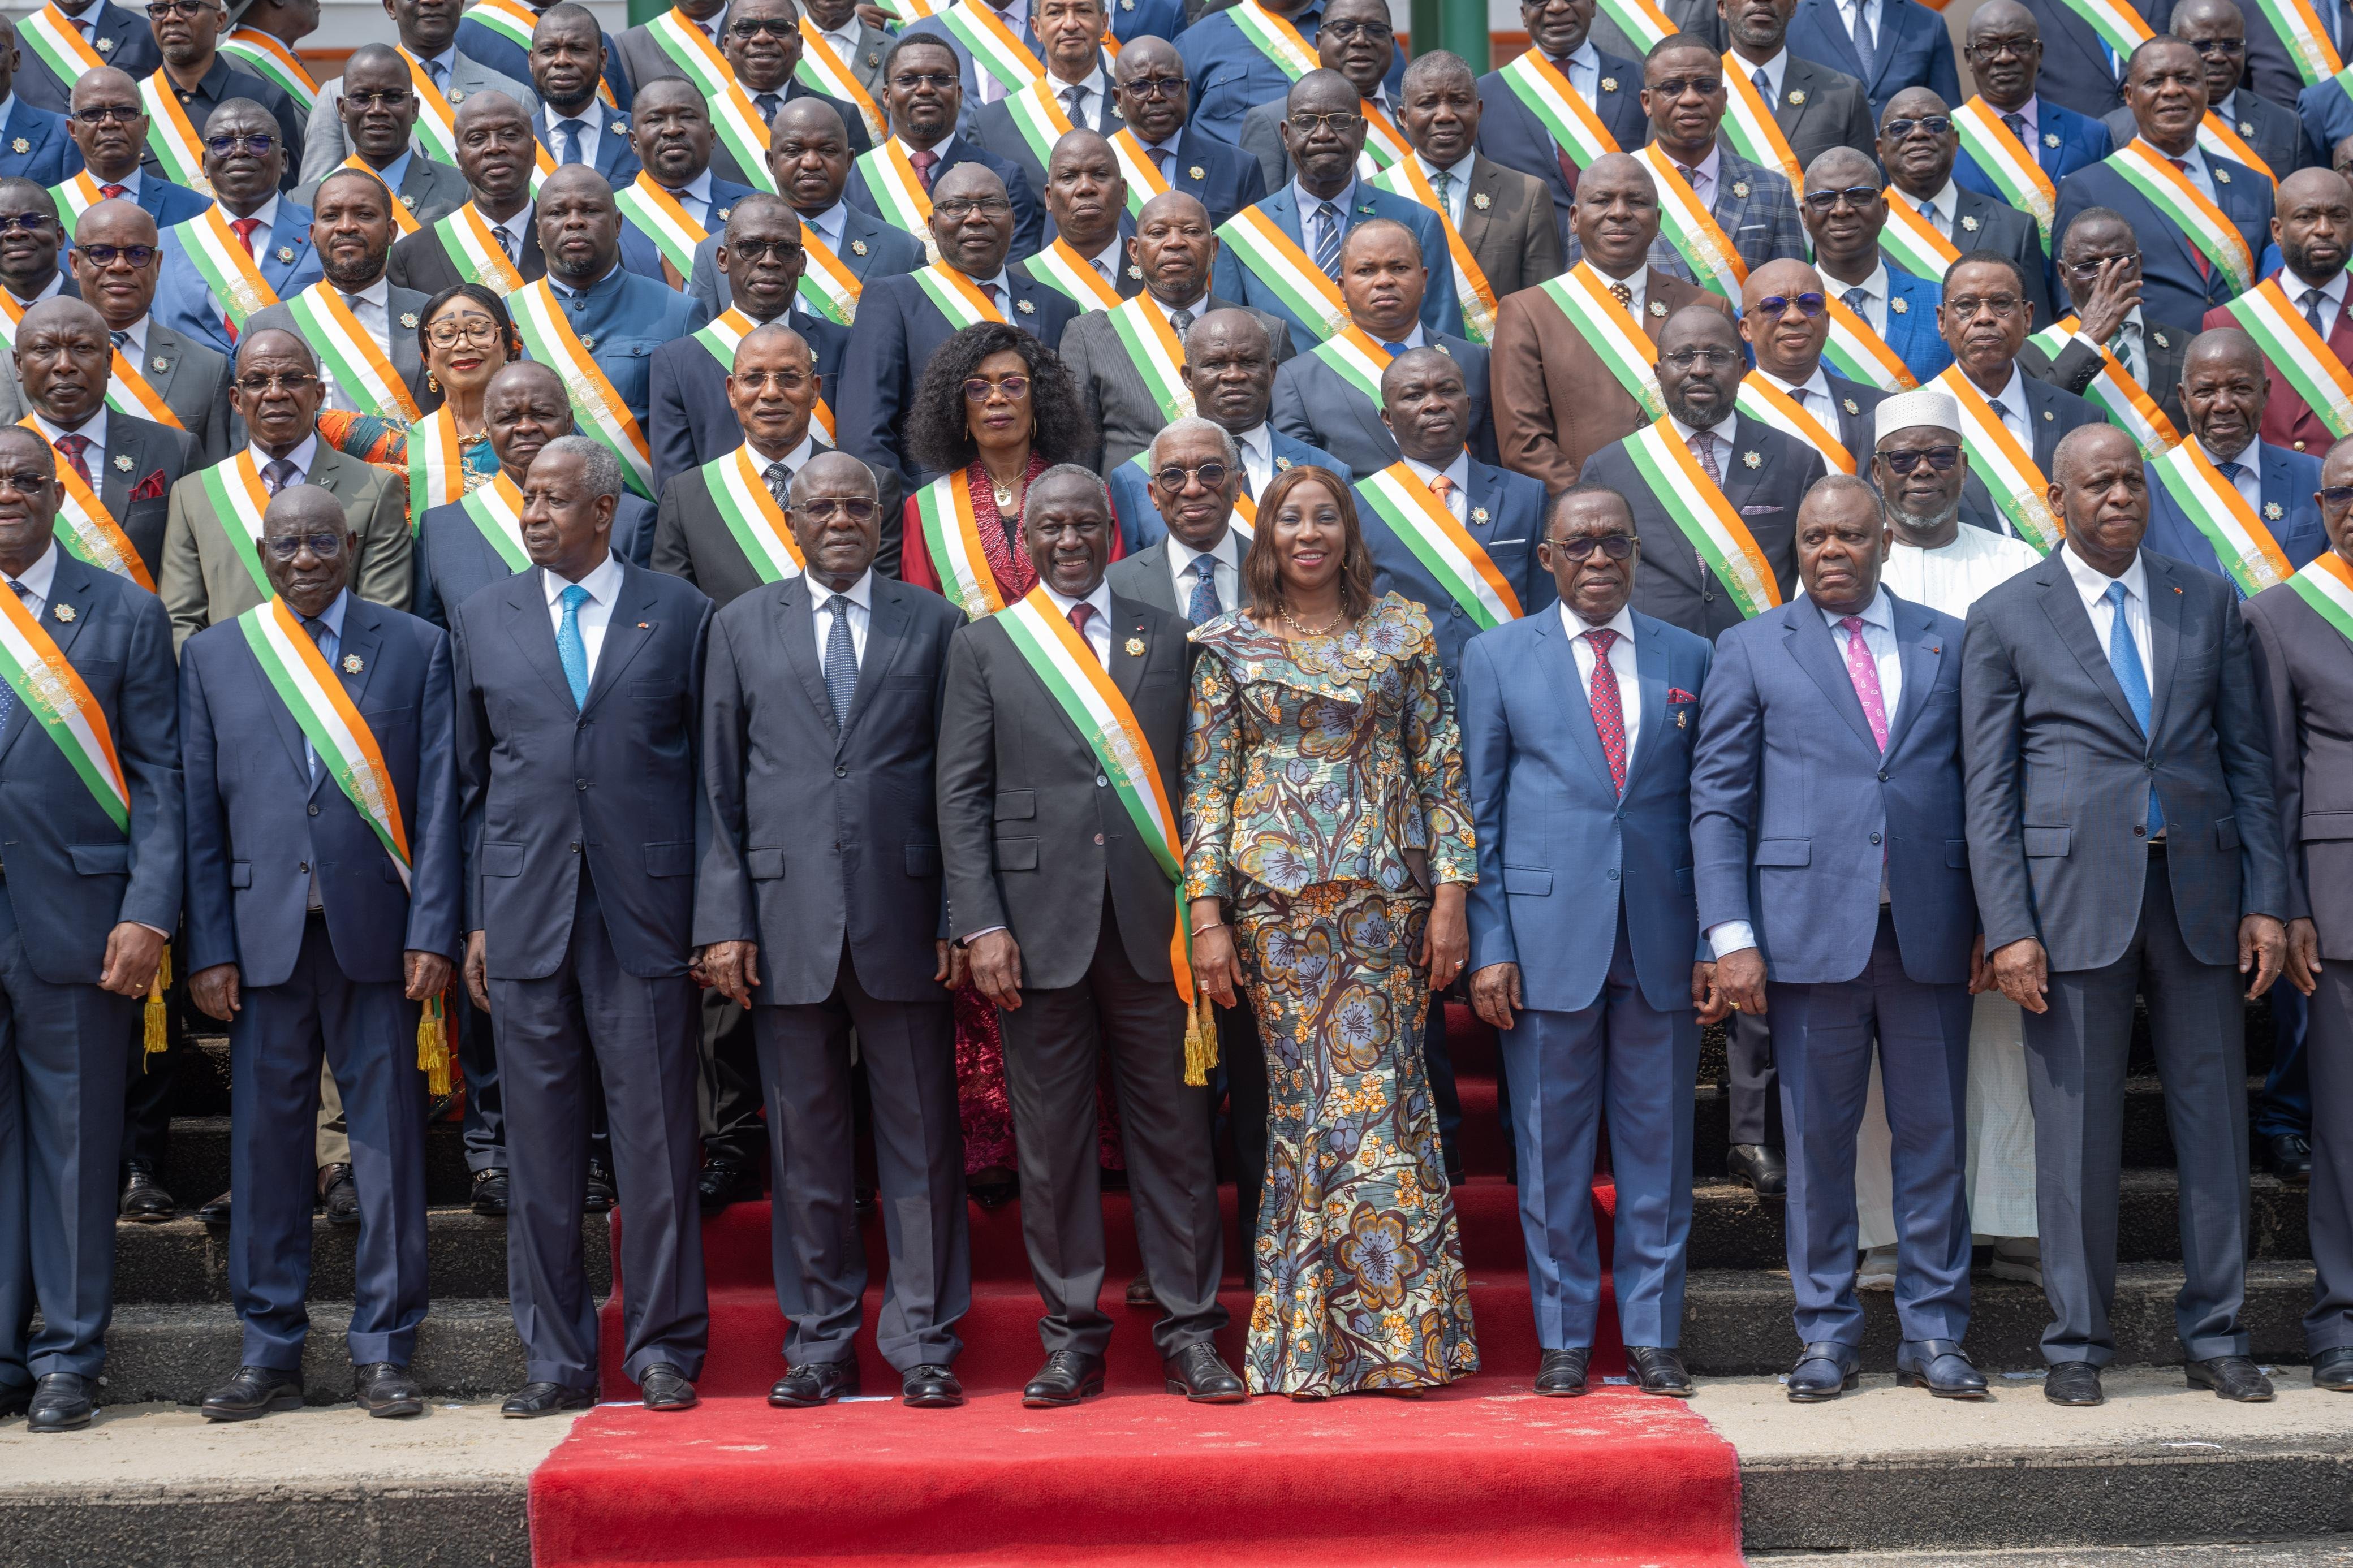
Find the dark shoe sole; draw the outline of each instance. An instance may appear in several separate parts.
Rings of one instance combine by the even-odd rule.
[[[1833,1401],[1859,1386],[1859,1373],[1849,1373],[1837,1391],[1801,1391],[1793,1385],[1787,1389],[1787,1398],[1793,1403],[1826,1403]]]
[[[503,1419],[535,1419],[566,1414],[581,1414],[594,1408],[594,1400],[583,1405],[563,1404],[538,1409],[522,1410],[501,1407],[501,1414]]]
[[[1189,1385],[1178,1379],[1166,1379],[1165,1391],[1169,1394],[1184,1395],[1188,1402],[1208,1405],[1240,1404],[1248,1402],[1247,1388],[1228,1393],[1202,1394],[1194,1392]]]
[[[803,1399],[788,1397],[780,1397],[772,1393],[767,1397],[766,1402],[770,1407],[781,1409],[811,1409],[823,1407],[841,1396],[838,1394],[813,1399]]]
[[[70,1422],[38,1425],[28,1425],[27,1431],[34,1434],[60,1433],[78,1431],[88,1428],[95,1418],[93,1413]]]
[[[301,1394],[274,1395],[266,1405],[247,1410],[232,1411],[217,1411],[208,1408],[200,1409],[200,1413],[206,1420],[216,1423],[231,1423],[257,1419],[265,1415],[302,1409],[307,1400]]]
[[[1099,1376],[1082,1383],[1075,1394],[1070,1396],[1050,1396],[1034,1394],[1025,1390],[1022,1400],[1025,1408],[1058,1408],[1074,1406],[1087,1398],[1098,1395],[1103,1392],[1104,1384],[1103,1378]]]
[[[699,1396],[680,1401],[666,1401],[662,1403],[642,1402],[642,1407],[650,1413],[664,1414],[681,1413],[695,1408],[700,1403]]]
[[[1899,1369],[1895,1374],[1895,1386],[1902,1388],[1920,1387],[1927,1390],[1933,1397],[1964,1401],[1984,1400],[1989,1396],[1989,1389],[1939,1389],[1930,1384],[1917,1373]]]
[[[903,1395],[902,1402],[906,1407],[927,1409],[960,1408],[965,1402],[963,1394],[927,1394],[923,1395]]]
[[[377,1418],[400,1418],[419,1415],[424,1412],[425,1403],[422,1397],[412,1399],[402,1399],[374,1405],[364,1401],[357,1402],[370,1416]]]
[[[2046,1402],[2062,1407],[2079,1408],[2097,1407],[2106,1403],[2105,1393],[2090,1397],[2063,1397],[2052,1394],[2046,1385],[2044,1395]]]
[[[2276,1396],[2275,1390],[2250,1395],[2242,1395],[2227,1393],[2220,1389],[2211,1381],[2202,1380],[2193,1373],[2187,1376],[2186,1381],[2189,1387],[2211,1391],[2220,1400],[2232,1403],[2259,1404],[2274,1402]]]
[[[2353,1393],[2353,1375],[2345,1375],[2326,1380],[2316,1377],[2313,1380],[2314,1386],[2322,1390],[2344,1393]]]
[[[168,1224],[177,1216],[175,1211],[126,1211],[118,1215],[119,1222],[129,1224],[148,1225]]]
[[[1649,1395],[1685,1399],[1693,1397],[1696,1391],[1693,1386],[1653,1386],[1647,1384],[1638,1384],[1639,1392]]]

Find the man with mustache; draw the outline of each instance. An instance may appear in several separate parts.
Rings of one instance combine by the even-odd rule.
[[[1168,39],[1145,34],[1124,45],[1111,69],[1118,115],[1136,147],[1173,189],[1201,200],[1217,228],[1267,195],[1258,161],[1230,143],[1191,125],[1191,90],[1181,55]]]
[[[681,79],[670,78],[649,85],[638,95],[629,136],[643,167],[634,179],[614,187],[617,198],[626,191],[631,205],[624,219],[621,246],[622,264],[631,272],[681,290],[691,268],[691,247],[723,227],[736,203],[754,192],[750,185],[715,176],[712,166],[713,126],[701,91]],[[658,240],[654,218],[665,195],[689,225],[686,236]]]
[[[1777,258],[1801,256],[1804,242],[1794,195],[1787,177],[1719,145],[1719,129],[1728,106],[1722,58],[1700,38],[1676,35],[1653,47],[1645,64],[1641,100],[1651,123],[1651,141],[1667,159],[1748,268]],[[1652,247],[1652,266],[1681,275],[1694,275],[1695,263],[1663,235]]]
[[[2353,257],[2353,183],[2333,170],[2306,169],[2283,178],[2271,228],[2282,267],[2270,277],[2324,353],[2353,366],[2353,312],[2348,311],[2348,257]],[[2265,404],[2261,432],[2263,440],[2312,456],[2326,452],[2334,439],[2299,385],[2276,363],[2268,363],[2272,389]],[[2204,312],[2205,329],[2240,325],[2238,310],[2221,305]]]
[[[1934,280],[1915,276],[1888,262],[1879,241],[1889,220],[1889,195],[1869,153],[1852,148],[1835,148],[1820,155],[1807,171],[1801,212],[1826,294],[1844,303],[1918,382],[1932,378],[1951,363],[1951,353],[1936,334],[1934,310],[1938,293]]]
[[[474,263],[443,231],[448,224],[480,217],[482,229],[525,284],[545,276],[548,263],[541,244],[531,187],[536,147],[526,111],[505,94],[492,91],[470,95],[454,117],[458,166],[470,195],[461,210],[395,242],[387,271],[394,283],[431,296],[460,281],[477,281]],[[492,271],[493,287],[503,286],[504,279]]]
[[[78,240],[68,257],[82,298],[99,311],[127,367],[195,440],[202,460],[216,461],[228,454],[230,363],[224,355],[163,325],[150,312],[161,279],[162,248],[154,218],[128,200],[103,201],[84,211],[77,225]],[[0,418],[14,417],[19,410],[13,381],[0,390]]]
[[[2024,478],[2031,487],[2048,468],[2060,440],[2078,426],[2105,422],[2100,411],[2085,400],[2026,373],[2021,354],[2027,345],[2028,292],[2019,269],[2005,258],[1993,255],[1966,256],[1947,268],[1936,320],[1955,363],[1936,379],[1958,399],[1981,401],[2034,469]],[[2007,479],[1998,479],[1989,457],[1982,449],[1964,500],[1964,520],[1976,525],[2030,539],[2047,524],[2019,522],[2021,508]]]
[[[1407,69],[1398,102],[1398,125],[1412,149],[1411,158],[1496,300],[1549,279],[1562,270],[1558,216],[1541,181],[1483,156],[1477,145],[1483,116],[1473,72],[1462,58],[1440,49],[1419,54]],[[1472,300],[1458,279],[1458,291],[1469,310]],[[1393,172],[1387,180],[1396,185],[1399,176]]]
[[[2042,96],[2085,117],[2098,121],[2129,97],[2128,58],[2120,57],[2085,15],[2063,0],[2020,0],[2034,22],[2041,47],[2039,80]],[[2171,16],[2171,0],[2121,0],[2125,9],[2131,11],[2151,33],[2162,35]],[[1957,95],[1947,95],[1947,103],[1957,101]]]
[[[1241,124],[1251,107],[1280,100],[1294,82],[1289,65],[1261,49],[1230,16],[1211,11],[1183,30],[1177,46],[1191,86],[1194,124],[1204,134],[1240,147]],[[1261,0],[1265,11],[1289,23],[1310,50],[1319,51],[1325,7],[1317,0]],[[1350,26],[1388,28],[1390,20],[1385,11],[1354,19]],[[1393,91],[1401,80],[1394,63],[1384,84]]]
[[[1799,0],[1715,0],[1715,10],[1727,47],[1723,68],[1748,79],[1789,146],[1800,175],[1820,153],[1834,146],[1869,146],[1873,119],[1868,94],[1861,81],[1839,69],[1799,56],[1788,47],[1788,31]]]
[[[1388,86],[1393,79],[1401,91],[1403,64],[1384,0],[1327,0],[1314,46],[1319,66],[1344,76],[1356,89],[1367,118],[1376,117],[1391,130],[1400,130],[1397,101]],[[1283,100],[1276,96],[1256,105],[1245,114],[1239,137],[1241,149],[1259,160],[1264,182],[1271,191],[1287,184],[1294,173],[1280,131],[1286,113]],[[1361,172],[1370,176],[1385,166],[1384,161],[1367,153]]]
[[[2141,243],[2121,214],[2094,206],[2076,214],[2061,239],[2056,271],[2067,304],[2078,324],[2054,359],[2045,360],[2039,346],[2030,343],[2019,356],[2032,374],[2081,396],[2105,369],[2109,353],[2179,429],[2184,419],[2179,394],[2184,359],[2190,334],[2152,321],[2142,310]],[[2353,233],[2353,212],[2348,212],[2348,233]]]
[[[720,47],[738,83],[752,100],[760,128],[769,128],[785,104],[805,99],[815,100],[834,110],[843,121],[853,157],[866,153],[872,144],[866,121],[850,102],[812,89],[797,76],[804,50],[793,0],[733,0],[725,12]],[[712,166],[720,179],[735,184],[748,184],[752,176],[742,167],[733,148],[721,143],[712,153]]]
[[[373,174],[343,168],[320,184],[312,211],[311,237],[325,275],[306,292],[319,316],[332,310],[322,292],[331,290],[380,353],[420,411],[438,407],[440,396],[430,388],[416,323],[428,302],[428,296],[391,284],[385,271],[395,234],[391,192],[385,181]],[[385,406],[381,386],[368,379],[351,385],[331,364],[323,368],[325,407],[375,413]],[[291,299],[256,313],[244,329],[248,332],[276,327],[305,336]]]
[[[1108,137],[1124,128],[1118,101],[1113,91],[1103,44],[1109,18],[1106,0],[1039,0],[1032,19],[1042,39],[1043,92],[1073,127]],[[972,123],[974,139],[992,153],[1016,164],[1038,189],[1047,187],[1047,162],[1022,130],[1010,100],[1003,98],[980,105]]]
[[[470,11],[459,19],[453,41],[464,57],[512,79],[532,83],[550,109],[558,106],[540,81],[536,25],[525,37],[514,37]],[[623,69],[612,36],[596,25],[593,12],[587,17],[596,35],[589,57],[587,100],[598,97],[597,83],[611,93],[613,105],[625,115],[632,102],[632,86]],[[524,1],[540,21],[572,0],[556,0],[553,5]],[[583,100],[568,94],[560,101],[575,107]]]
[[[2294,110],[2259,95],[2245,84],[2251,37],[2245,12],[2232,0],[2178,0],[2168,33],[2190,44],[2199,54],[2207,84],[2207,111],[2212,120],[2242,141],[2274,179],[2283,179],[2297,169],[2324,163]],[[2104,123],[2119,146],[2139,133],[2130,106],[2120,106],[2105,116]]]
[[[1895,251],[1883,229],[1881,245],[1896,266],[1931,281],[1950,259],[1947,250],[1965,256],[1987,252],[2010,259],[2026,279],[2032,325],[2047,325],[2053,318],[2046,257],[2035,221],[2026,213],[1959,186],[1951,176],[1958,153],[1958,134],[1945,99],[1920,88],[1896,95],[1881,119],[1877,154],[1887,174],[1883,197],[1891,207],[1902,206],[1903,219],[1891,216],[1888,222],[1917,236],[1909,250]],[[2063,233],[2067,209],[2063,189],[2058,233]]]
[[[1872,412],[1888,395],[1875,387],[1835,374],[1822,365],[1821,355],[1831,324],[1822,277],[1801,260],[1773,261],[1751,273],[1743,289],[1743,315],[1738,327],[1755,359],[1755,374],[1834,437],[1858,468],[1868,465],[1872,450]]]
[[[5,307],[14,314],[41,302],[62,296],[72,297],[79,288],[59,266],[62,232],[58,215],[45,189],[20,176],[0,177],[0,214],[10,220],[9,226],[0,233],[0,289],[5,291]]]
[[[217,108],[206,124],[205,172],[215,194],[216,207],[241,254],[205,252],[222,275],[256,280],[281,301],[317,282],[324,272],[311,238],[311,211],[280,194],[286,152],[270,114],[258,102],[233,98]],[[224,354],[232,354],[242,327],[194,253],[221,244],[209,227],[192,219],[164,232],[162,280],[155,311],[164,323]]]
[[[389,46],[370,44],[353,52],[341,79],[343,89],[338,110],[353,154],[341,168],[361,164],[379,176],[417,224],[430,225],[470,199],[465,176],[456,166],[433,160],[412,146],[412,132],[420,110],[406,61]],[[294,200],[315,208],[317,193],[323,182],[312,180],[295,189]]]
[[[394,22],[401,52],[420,64],[427,82],[454,109],[486,92],[503,93],[528,114],[538,108],[536,96],[527,82],[505,76],[462,53],[454,42],[461,10],[459,0],[382,0],[384,10]],[[343,89],[340,80],[331,80],[322,88],[307,129],[301,167],[304,181],[319,179],[349,154],[338,108]]]
[[[281,141],[280,189],[292,189],[302,163],[304,130],[301,112],[283,88],[232,63],[217,51],[218,37],[227,23],[224,0],[162,0],[149,5],[147,16],[163,59],[152,79],[155,88],[177,102],[190,128],[206,128],[214,111],[230,100],[240,99],[260,104],[275,120]],[[199,150],[192,147],[183,151],[195,155]]]
[[[1129,241],[1134,230],[1126,205],[1128,187],[1110,141],[1092,130],[1078,128],[1063,134],[1051,148],[1043,189],[1051,238],[1039,257],[1030,258],[1033,269],[1071,298],[1082,312],[1103,310],[1103,296],[1096,284],[1123,299],[1143,291],[1143,280],[1129,258]]]
[[[649,358],[656,349],[704,325],[708,314],[700,304],[660,283],[628,271],[621,264],[621,219],[612,191],[601,176],[583,165],[559,169],[542,184],[535,217],[549,268],[544,282],[561,312],[559,320],[601,374],[642,432],[649,416]]]
[[[108,67],[88,72],[72,87],[67,128],[90,182],[97,184],[100,199],[129,199],[149,213],[160,227],[169,227],[204,212],[208,198],[145,167],[153,159],[145,145],[149,117],[136,84],[125,72]]]
[[[940,183],[961,163],[979,163],[997,175],[1015,213],[1011,256],[1024,259],[1042,246],[1044,216],[1028,178],[1017,165],[981,147],[959,117],[966,96],[955,76],[957,53],[948,41],[932,32],[910,28],[885,56],[885,91],[881,106],[888,118],[886,142],[856,161],[845,190],[848,203],[875,216],[903,224],[875,189],[897,180],[896,162],[903,158],[923,192],[936,200]],[[911,226],[905,231],[923,237]]]

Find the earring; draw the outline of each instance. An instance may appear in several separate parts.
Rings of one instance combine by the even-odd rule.
[[[428,373],[428,389],[435,393],[438,393],[442,390],[437,376]]]

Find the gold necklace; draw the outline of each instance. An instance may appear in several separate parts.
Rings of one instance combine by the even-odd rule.
[[[1326,637],[1348,618],[1345,607],[1325,626],[1320,628],[1310,628],[1303,626],[1291,615],[1286,601],[1278,600],[1278,613],[1286,625],[1304,640]]]

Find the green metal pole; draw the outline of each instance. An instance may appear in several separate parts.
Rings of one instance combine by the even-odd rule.
[[[628,0],[627,14],[629,24],[635,26],[649,22],[672,7],[670,0]]]
[[[1483,0],[1412,0],[1410,14],[1411,38],[1417,53],[1442,47],[1465,58],[1475,73],[1488,70],[1491,59],[1487,6]]]

